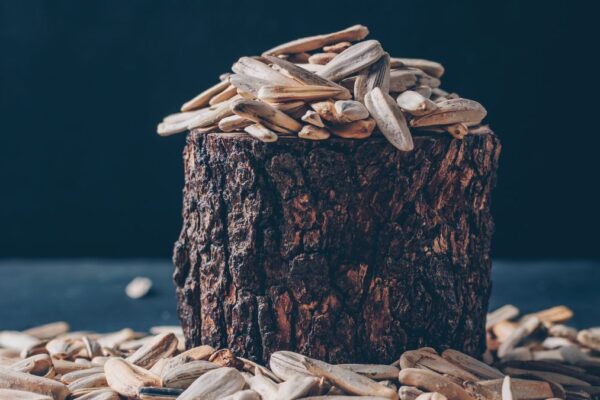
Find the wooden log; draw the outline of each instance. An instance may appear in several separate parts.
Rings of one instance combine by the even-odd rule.
[[[439,134],[416,136],[414,152],[400,153],[379,135],[363,140],[332,139],[321,142],[282,137],[275,143],[262,143],[244,134],[203,134],[191,132],[184,151],[185,179],[182,232],[173,249],[179,313],[188,346],[203,344],[230,348],[237,354],[264,363],[275,350],[288,349],[331,362],[394,362],[404,350],[428,345],[440,350],[451,347],[479,357],[484,348],[484,328],[490,290],[490,244],[493,231],[490,203],[501,145],[492,132],[468,135],[463,141]]]

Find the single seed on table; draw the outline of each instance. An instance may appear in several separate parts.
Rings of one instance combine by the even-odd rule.
[[[273,65],[284,72],[288,76],[305,85],[322,86],[328,86],[339,89],[341,91],[335,98],[342,99],[348,99],[352,98],[350,92],[345,88],[308,70],[285,60],[278,59],[278,57],[266,56],[266,59],[273,63]]]
[[[277,46],[264,52],[263,55],[274,55],[290,53],[298,53],[307,52],[318,49],[324,46],[346,41],[358,41],[363,39],[368,35],[369,31],[367,27],[360,25],[355,25],[341,31],[297,39]]]
[[[307,110],[305,114],[301,117],[301,120],[308,123],[318,127],[322,128],[325,126],[324,125],[320,116],[316,111],[312,110]]]
[[[384,53],[380,43],[376,40],[366,40],[348,48],[339,54],[324,67],[318,74],[322,77],[336,82],[365,68],[377,61]]]
[[[311,64],[316,64],[325,65],[338,55],[339,54],[334,52],[330,52],[328,53],[318,53],[314,54],[309,57],[308,62]]]
[[[278,135],[271,130],[260,124],[255,124],[244,127],[244,131],[253,137],[261,141],[266,143],[270,143],[274,142],[278,140]]]
[[[354,81],[354,96],[356,100],[364,102],[364,98],[370,91],[376,87],[381,88],[384,93],[388,93],[390,89],[390,58],[388,53],[384,53],[380,59],[368,67],[362,70],[356,77]]]
[[[366,118],[368,119],[360,120],[348,123],[332,124],[327,126],[328,130],[329,130],[335,135],[343,138],[350,139],[364,139],[368,137],[372,134],[376,124],[375,120],[372,118]]]
[[[437,62],[423,59],[403,58],[394,57],[392,60],[394,67],[398,66],[402,66],[415,68],[419,69],[428,74],[436,78],[440,78],[444,74],[445,70],[442,64]]]
[[[365,96],[365,104],[372,117],[376,122],[379,129],[386,138],[393,146],[402,151],[411,151],[414,147],[412,137],[404,116],[398,104],[387,94],[382,91],[381,88],[376,87]]]
[[[352,45],[352,43],[348,41],[343,41],[345,42],[341,42],[331,45],[325,46],[322,48],[323,52],[328,53],[332,52],[335,53],[340,53]]]
[[[325,140],[330,137],[330,133],[326,129],[315,126],[310,124],[308,125],[304,125],[298,133],[298,137],[305,139],[312,140]]]
[[[237,100],[231,107],[233,113],[262,125],[269,129],[282,133],[297,132],[302,128],[301,124],[281,111],[263,102],[252,100]]]
[[[182,105],[181,110],[183,112],[190,111],[204,107],[208,105],[211,98],[226,89],[230,84],[226,81],[221,81],[208,89],[199,94],[195,97]]]
[[[294,86],[301,85],[298,82],[278,72],[266,64],[251,57],[242,57],[232,66],[232,70],[237,74],[245,75],[269,82],[272,85]]]
[[[284,86],[270,85],[270,86],[262,86],[258,93],[258,98],[264,101],[271,102],[275,102],[298,101],[298,100],[307,101],[323,99],[337,96],[342,93],[342,90],[328,86],[314,86],[310,85],[298,86]]]
[[[399,95],[396,100],[399,106],[405,111],[411,114],[416,116],[425,115],[437,110],[438,106],[434,102],[415,91],[407,90]]]

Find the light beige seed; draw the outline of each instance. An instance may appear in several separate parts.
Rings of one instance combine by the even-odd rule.
[[[271,85],[292,86],[300,85],[298,82],[282,74],[260,61],[250,57],[242,57],[232,66],[232,70],[237,74],[245,75],[269,82]]]
[[[376,125],[375,119],[371,118],[366,119],[352,122],[349,123],[335,124],[328,125],[328,129],[336,136],[348,139],[364,139],[371,136]]]
[[[105,374],[108,385],[115,391],[124,396],[136,397],[139,388],[146,386],[161,386],[160,377],[151,373],[145,369],[135,365],[125,360],[118,358],[111,358],[104,365]]]
[[[348,99],[352,98],[350,92],[345,88],[306,69],[287,61],[276,58],[278,57],[267,56],[266,58],[275,66],[285,73],[286,75],[299,82],[306,85],[317,86],[329,86],[333,88],[339,89],[339,93],[335,98],[342,99]]]
[[[190,111],[202,108],[208,105],[210,100],[212,97],[226,89],[230,84],[226,81],[221,81],[208,89],[202,92],[192,99],[182,105],[181,110],[183,112]]]
[[[326,129],[322,128],[312,125],[304,125],[298,134],[298,137],[305,139],[318,141],[321,140],[325,140],[329,138],[330,134]]]
[[[318,127],[323,128],[324,126],[323,122],[320,116],[316,111],[312,110],[307,110],[305,114],[301,117],[301,120],[310,124]]]
[[[378,396],[390,399],[398,399],[398,395],[396,391],[386,387],[369,378],[346,369],[317,360],[306,358],[304,364],[309,372],[319,377],[326,378],[336,386],[350,394],[354,394],[364,396]]]
[[[565,322],[569,320],[573,317],[573,311],[564,305],[560,305],[544,310],[522,316],[522,320],[528,318],[532,316],[536,316],[542,323],[561,323]]]
[[[137,299],[146,296],[149,292],[152,286],[152,282],[149,278],[145,277],[138,276],[133,279],[126,287],[126,292],[127,296],[133,299]]]
[[[502,386],[502,400],[517,400],[516,396],[512,390],[511,384],[511,380],[510,376],[506,376],[503,381]]]
[[[487,314],[486,323],[486,329],[489,329],[499,322],[513,319],[519,315],[519,309],[512,305],[508,304],[499,308],[494,311]]]
[[[80,378],[72,382],[68,385],[69,391],[72,393],[80,392],[87,389],[95,389],[108,386],[107,382],[106,377],[104,372],[94,374]]]
[[[436,392],[426,392],[428,393],[423,393],[416,398],[416,400],[448,400],[447,397],[440,393]]]
[[[425,115],[433,112],[438,109],[438,106],[432,101],[415,91],[406,90],[399,95],[396,100],[399,106],[405,111],[411,114],[416,116]]]
[[[170,388],[186,389],[200,376],[214,369],[219,368],[219,366],[209,361],[193,361],[179,365],[164,372],[161,378],[163,386]]]
[[[400,399],[401,400],[416,400],[416,398],[420,395],[424,393],[424,392],[417,388],[413,386],[403,385],[405,386],[401,386],[398,392]]]
[[[376,380],[380,380],[395,379],[398,377],[399,369],[395,367],[387,365],[369,364],[338,364],[338,366],[367,377]]]
[[[307,369],[303,362],[306,358],[305,356],[289,351],[277,351],[272,353],[270,358],[269,365],[271,370],[276,376],[282,380],[288,380],[295,376],[313,376]]]
[[[221,400],[261,400],[261,399],[260,395],[256,392],[252,390],[243,390],[236,393],[222,398]]]
[[[54,399],[50,396],[31,392],[9,389],[4,389],[0,388],[0,399],[5,400],[50,400]]]
[[[469,129],[467,125],[463,123],[455,123],[457,124],[446,125],[444,128],[450,133],[452,137],[459,140],[463,140],[465,136],[469,133]]]
[[[388,53],[384,53],[380,59],[368,67],[362,70],[356,77],[354,83],[354,89],[353,91],[355,99],[361,102],[364,102],[364,98],[370,91],[376,87],[381,88],[383,92],[387,94],[390,89],[390,58]]]
[[[251,95],[254,98],[256,98],[261,87],[266,86],[272,84],[267,80],[266,80],[247,75],[241,74],[233,74],[229,79],[232,85],[237,88],[237,90]]]
[[[417,349],[419,350],[408,351],[404,352],[400,358],[400,366],[402,369],[411,368],[419,368],[433,371],[445,376],[455,378],[460,381],[475,381],[479,378],[466,370],[455,364],[450,362],[439,355],[426,350]]]
[[[487,113],[485,109],[482,105],[475,101],[461,98],[462,99],[455,99],[445,100],[437,103],[438,108],[435,112],[416,118],[411,121],[411,126],[417,127],[422,126],[443,125],[447,125],[459,123],[464,123],[468,125],[477,124],[481,122],[485,117]]]
[[[0,346],[9,349],[19,351],[25,351],[32,347],[33,347],[40,343],[39,339],[31,335],[22,332],[14,331],[0,331]]]
[[[237,95],[237,88],[233,85],[229,85],[225,90],[218,94],[212,97],[209,102],[209,105],[213,105],[221,103]]]
[[[262,53],[265,55],[289,54],[307,52],[318,49],[324,46],[346,41],[352,42],[364,39],[368,35],[369,31],[367,27],[360,25],[355,25],[341,31],[297,39],[277,46]]]
[[[412,368],[408,368],[400,370],[399,379],[401,384],[413,386],[428,392],[438,392],[444,395],[450,400],[473,400],[471,396],[460,386],[453,382],[449,379],[432,371]]]
[[[228,367],[224,367],[215,369],[204,374],[200,377],[178,397],[178,400],[194,400],[198,399],[207,400],[218,400],[226,396],[231,395],[243,389],[246,384],[243,376],[236,369]]]
[[[338,53],[330,52],[328,53],[316,53],[310,56],[308,60],[309,64],[316,64],[325,65],[328,63],[337,56]]]
[[[504,374],[495,368],[488,365],[474,358],[456,350],[448,349],[442,353],[442,357],[452,363],[468,371],[478,377],[478,380],[494,379],[503,378]]]
[[[323,47],[323,52],[328,53],[332,52],[335,53],[340,53],[352,45],[352,43],[348,41],[343,41],[345,42],[340,42],[332,45],[326,46]]]
[[[497,353],[499,358],[502,358],[515,348],[519,343],[530,335],[537,330],[540,325],[540,320],[536,317],[531,317],[526,320],[521,322],[519,326],[503,341],[498,349]]]
[[[375,88],[365,96],[365,104],[370,114],[376,122],[379,129],[386,138],[393,146],[402,151],[411,151],[414,147],[412,136],[406,122],[406,120],[399,106],[389,95],[384,93],[380,88]]]
[[[260,124],[255,124],[244,127],[244,131],[253,137],[261,141],[261,142],[270,143],[274,142],[278,140],[278,135],[271,130]]]
[[[233,116],[226,117],[221,120],[218,125],[219,129],[225,132],[239,131],[252,124],[253,122],[237,115],[231,115]]]
[[[357,101],[349,100],[337,100],[334,105],[338,122],[351,122],[368,118],[369,116],[369,112],[365,106],[361,102]]]
[[[54,367],[51,359],[48,354],[38,354],[16,362],[10,365],[10,369],[15,371],[27,373],[38,376],[47,377],[53,377],[48,375],[54,375]]]
[[[99,390],[94,390],[76,399],[80,400],[120,400],[119,394],[111,389],[97,389]]]
[[[237,95],[235,97],[211,107],[207,109],[207,111],[203,113],[199,114],[188,121],[187,129],[190,129],[208,127],[212,125],[216,125],[221,119],[234,114],[231,110],[231,106],[233,102],[237,100]]]
[[[70,372],[61,376],[60,380],[67,385],[76,381],[82,378],[104,372],[104,367],[93,367],[89,368]]]
[[[69,395],[69,391],[66,385],[51,379],[41,377],[21,372],[14,371],[4,367],[0,367],[0,389],[10,389],[36,393],[48,396],[58,400],[63,400]]]
[[[512,378],[511,381],[511,389],[517,399],[522,400],[535,400],[548,399],[554,397],[554,395],[550,385],[546,382],[539,381],[518,379]],[[478,384],[499,394],[502,394],[502,386],[505,378],[491,380],[479,381]]]
[[[28,335],[35,337],[41,340],[49,340],[66,333],[71,329],[68,323],[63,321],[58,321],[30,328],[22,332]]]
[[[297,132],[301,129],[301,124],[277,109],[263,102],[252,100],[237,100],[232,106],[233,113],[262,125],[269,129],[282,133]]]
[[[559,338],[564,338],[568,339],[572,341],[576,340],[577,335],[578,331],[575,328],[560,324],[550,326],[548,329],[548,332],[551,336]]]
[[[394,66],[402,66],[415,68],[419,69],[428,74],[436,78],[440,78],[444,74],[445,70],[442,64],[437,62],[423,59],[405,58],[401,58],[393,57]]]
[[[336,82],[361,70],[367,67],[380,59],[384,52],[379,42],[375,40],[366,40],[350,47],[338,55],[325,66],[318,74],[322,77],[330,80]]]
[[[269,102],[305,101],[311,101],[333,97],[341,93],[340,89],[335,88],[328,86],[311,86],[307,85],[303,86],[281,86],[271,85],[269,86],[263,86],[258,93],[258,98],[264,101]]]
[[[169,357],[175,353],[178,345],[178,341],[175,335],[169,331],[152,337],[152,340],[145,344],[133,354],[126,359],[131,363],[146,369],[150,368],[160,359]]]

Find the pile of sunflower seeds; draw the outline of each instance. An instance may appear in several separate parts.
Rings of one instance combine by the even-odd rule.
[[[127,328],[114,333],[70,332],[68,323],[57,322],[21,331],[0,331],[0,399],[44,400],[55,399],[108,400],[127,399],[240,400],[333,400],[352,399],[375,400],[393,399],[410,400],[525,400],[549,399],[586,400],[600,397],[600,328],[577,330],[564,324],[573,314],[567,307],[560,306],[518,318],[519,311],[509,304],[489,314],[487,320],[488,349],[481,361],[455,350],[448,349],[440,353],[428,347],[404,352],[392,365],[360,364],[331,364],[288,351],[272,353],[268,368],[234,355],[229,349],[215,349],[206,345],[184,350],[182,329],[171,326],[154,327],[147,336]]]
[[[341,31],[299,39],[277,46],[256,57],[242,57],[232,67],[233,73],[221,74],[219,83],[199,94],[181,106],[181,112],[165,117],[157,129],[159,135],[166,136],[189,130],[200,132],[244,132],[264,142],[274,142],[280,137],[296,137],[309,140],[326,140],[332,135],[349,139],[364,139],[372,135],[376,127],[393,146],[403,151],[413,150],[413,141],[410,127],[436,132],[447,132],[460,140],[470,132],[488,129],[479,125],[488,112],[477,101],[461,98],[455,93],[448,93],[440,88],[444,67],[438,62],[420,59],[390,57],[377,40],[364,40],[370,31],[365,26],[356,25]]]

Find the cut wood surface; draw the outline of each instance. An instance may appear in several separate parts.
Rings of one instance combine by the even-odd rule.
[[[445,135],[414,136],[414,152],[399,152],[378,133],[361,141],[333,138],[322,143],[283,136],[277,142],[266,144],[244,134],[204,134],[191,132],[184,152],[185,178],[182,233],[173,250],[179,312],[188,346],[201,344],[230,348],[234,353],[254,361],[266,362],[273,351],[287,349],[329,362],[340,363],[366,362],[386,364],[396,361],[403,350],[428,345],[440,350],[451,347],[479,357],[484,348],[485,319],[490,291],[490,242],[493,228],[488,199],[493,186],[501,144],[493,133],[470,134],[462,142]]]

